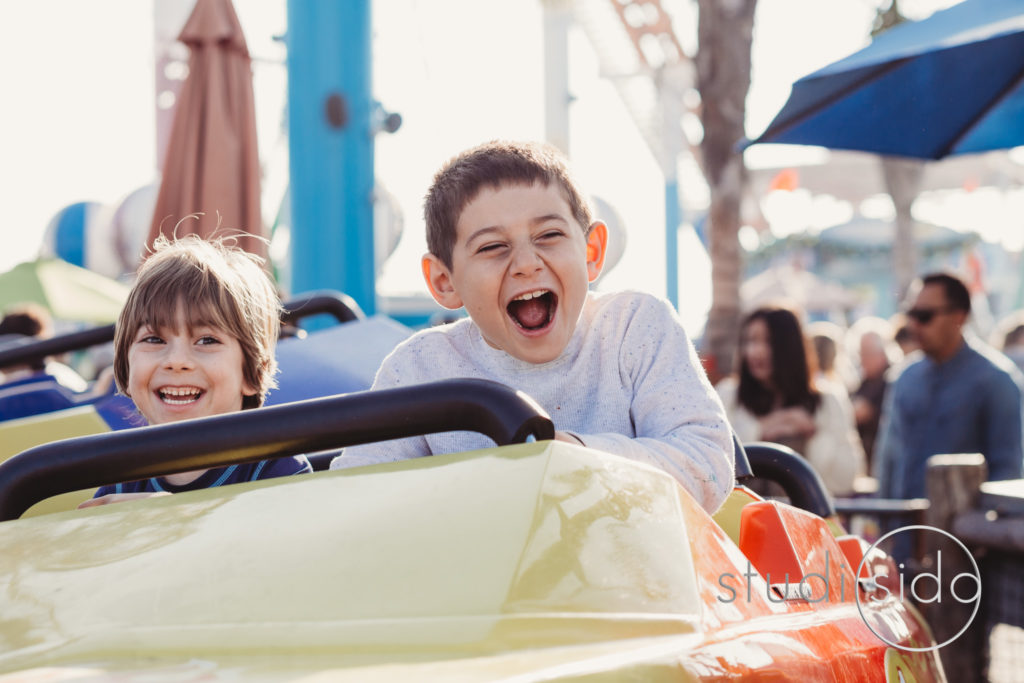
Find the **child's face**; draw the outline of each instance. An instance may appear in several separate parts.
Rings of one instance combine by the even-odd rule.
[[[448,309],[464,306],[488,344],[526,362],[541,363],[555,359],[567,346],[579,318],[590,281],[596,279],[603,261],[606,227],[596,222],[589,241],[596,246],[588,252],[588,241],[557,184],[507,185],[497,188],[485,188],[465,208],[459,217],[450,271],[434,256],[426,255],[423,269],[435,298]]]
[[[241,410],[243,397],[257,393],[243,378],[243,353],[238,340],[223,329],[207,326],[196,326],[189,332],[183,316],[179,313],[175,329],[154,330],[144,326],[137,331],[128,353],[128,393],[138,409],[151,425]]]

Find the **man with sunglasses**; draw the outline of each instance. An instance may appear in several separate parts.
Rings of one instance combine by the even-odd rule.
[[[971,310],[970,294],[961,279],[946,273],[932,273],[915,283],[913,306],[904,313],[925,357],[906,367],[888,392],[875,465],[881,496],[891,498],[926,497],[925,476],[928,457],[936,454],[981,452],[986,459],[989,480],[1021,478],[1024,474],[1024,452],[1022,448],[1022,395],[1024,391],[1024,377],[1008,358],[972,338],[965,337],[963,329]]]

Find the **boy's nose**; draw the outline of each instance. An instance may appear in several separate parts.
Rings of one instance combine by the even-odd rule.
[[[193,361],[191,352],[187,344],[175,343],[171,342],[168,346],[164,364],[169,369],[187,369],[193,367]]]
[[[513,275],[520,276],[528,276],[540,271],[543,267],[543,262],[532,245],[515,249],[512,263]]]

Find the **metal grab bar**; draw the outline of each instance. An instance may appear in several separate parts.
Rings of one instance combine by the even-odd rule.
[[[16,518],[38,501],[58,494],[97,486],[158,476],[380,441],[447,431],[477,431],[493,439],[499,446],[526,441],[531,435],[538,440],[554,438],[554,427],[547,413],[527,395],[490,380],[458,379],[370,392],[359,392],[98,435],[80,437],[41,445],[18,454],[0,465],[0,522]]]

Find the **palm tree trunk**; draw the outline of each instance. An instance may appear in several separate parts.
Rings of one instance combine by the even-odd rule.
[[[701,350],[707,361],[712,381],[731,372],[737,343],[740,309],[740,285],[742,266],[738,233],[740,226],[740,206],[747,178],[742,154],[736,151],[736,144],[744,135],[745,101],[750,84],[752,31],[756,0],[699,0],[698,51],[696,59],[699,89],[702,101],[701,116],[704,132],[701,148],[704,174],[710,189],[710,255],[712,263],[712,302]]]

